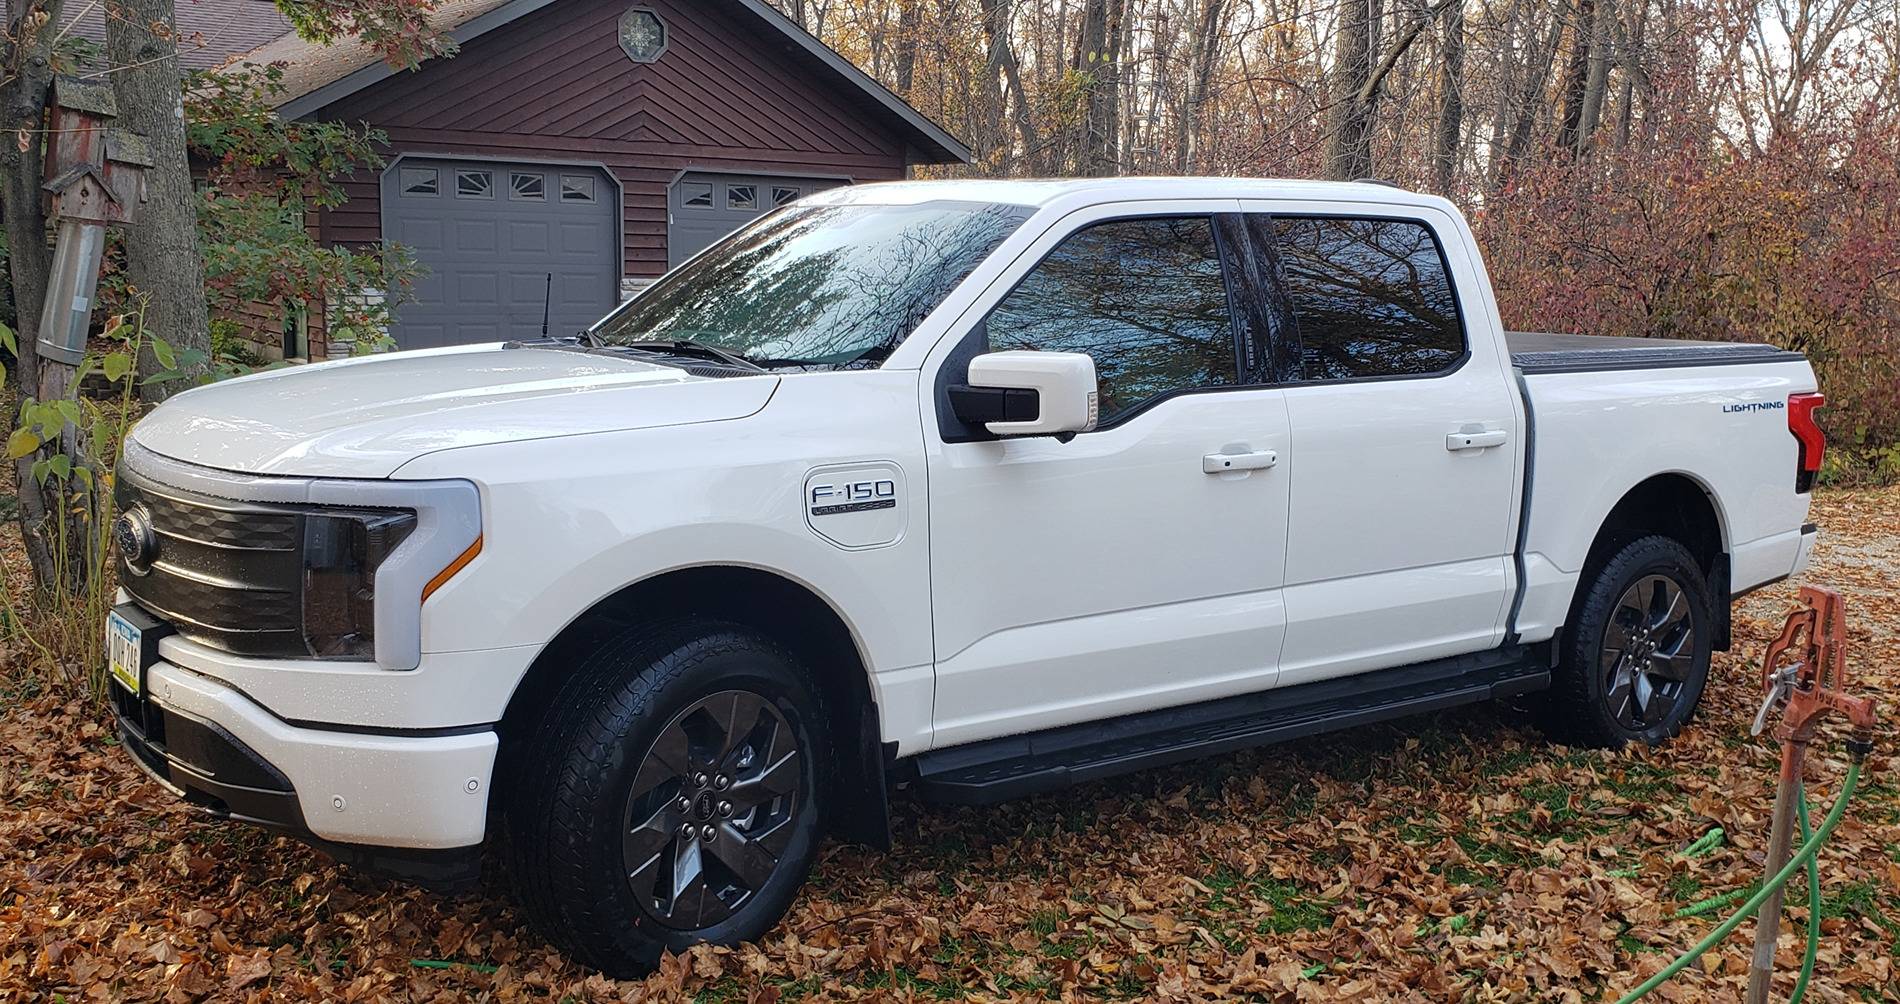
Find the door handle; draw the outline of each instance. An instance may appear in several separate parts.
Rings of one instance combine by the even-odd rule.
[[[1459,432],[1448,434],[1445,441],[1445,449],[1454,452],[1480,450],[1504,445],[1509,437],[1505,430],[1484,430],[1469,432]]]
[[[1277,465],[1277,453],[1271,450],[1208,454],[1203,457],[1203,472],[1209,474],[1217,474],[1235,471],[1265,469]]]

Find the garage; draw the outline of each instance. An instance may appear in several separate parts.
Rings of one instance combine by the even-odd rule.
[[[411,349],[539,336],[547,310],[547,331],[557,334],[579,331],[608,312],[616,302],[621,266],[619,188],[602,169],[592,166],[405,156],[387,168],[382,183],[383,232],[388,240],[410,248],[428,273],[414,284],[413,299],[398,310],[391,331],[398,348]]]
[[[668,268],[674,267],[741,225],[812,192],[845,183],[840,179],[699,172],[683,172],[668,189],[668,225],[667,248]]]

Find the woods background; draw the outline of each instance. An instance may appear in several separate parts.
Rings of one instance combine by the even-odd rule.
[[[1448,196],[1473,218],[1510,328],[1769,342],[1807,352],[1831,401],[1823,417],[1842,457],[1835,478],[1900,475],[1900,104],[1900,5],[1886,0],[963,0],[776,0],[784,12],[974,146],[980,175],[1218,174],[1379,179]]]

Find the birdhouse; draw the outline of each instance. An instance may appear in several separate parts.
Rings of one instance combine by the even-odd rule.
[[[116,118],[116,102],[109,83],[103,80],[89,81],[67,76],[55,78],[49,115],[49,140],[45,145],[44,177],[52,178],[79,164],[105,165],[107,132],[110,122]]]
[[[44,188],[52,197],[51,216],[56,220],[73,220],[96,223],[105,223],[125,216],[117,197],[109,186],[104,168],[92,164],[82,163],[70,167],[45,183]]]
[[[74,367],[82,361],[108,225],[129,223],[144,194],[145,173],[153,161],[144,138],[109,125],[116,116],[116,103],[108,83],[61,76],[54,81],[44,173],[48,216],[56,225],[57,238],[36,344],[42,359]]]
[[[109,83],[62,76],[55,79],[49,116],[50,140],[46,145],[45,188],[49,197],[48,214],[52,219],[69,218],[108,223],[128,223],[144,194],[144,174],[153,161],[144,137],[110,125],[116,117],[116,102]]]

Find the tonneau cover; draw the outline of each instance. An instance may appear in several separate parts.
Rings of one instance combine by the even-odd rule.
[[[1804,357],[1799,353],[1764,344],[1506,331],[1505,340],[1514,365],[1527,374],[1538,374],[1799,361]]]

